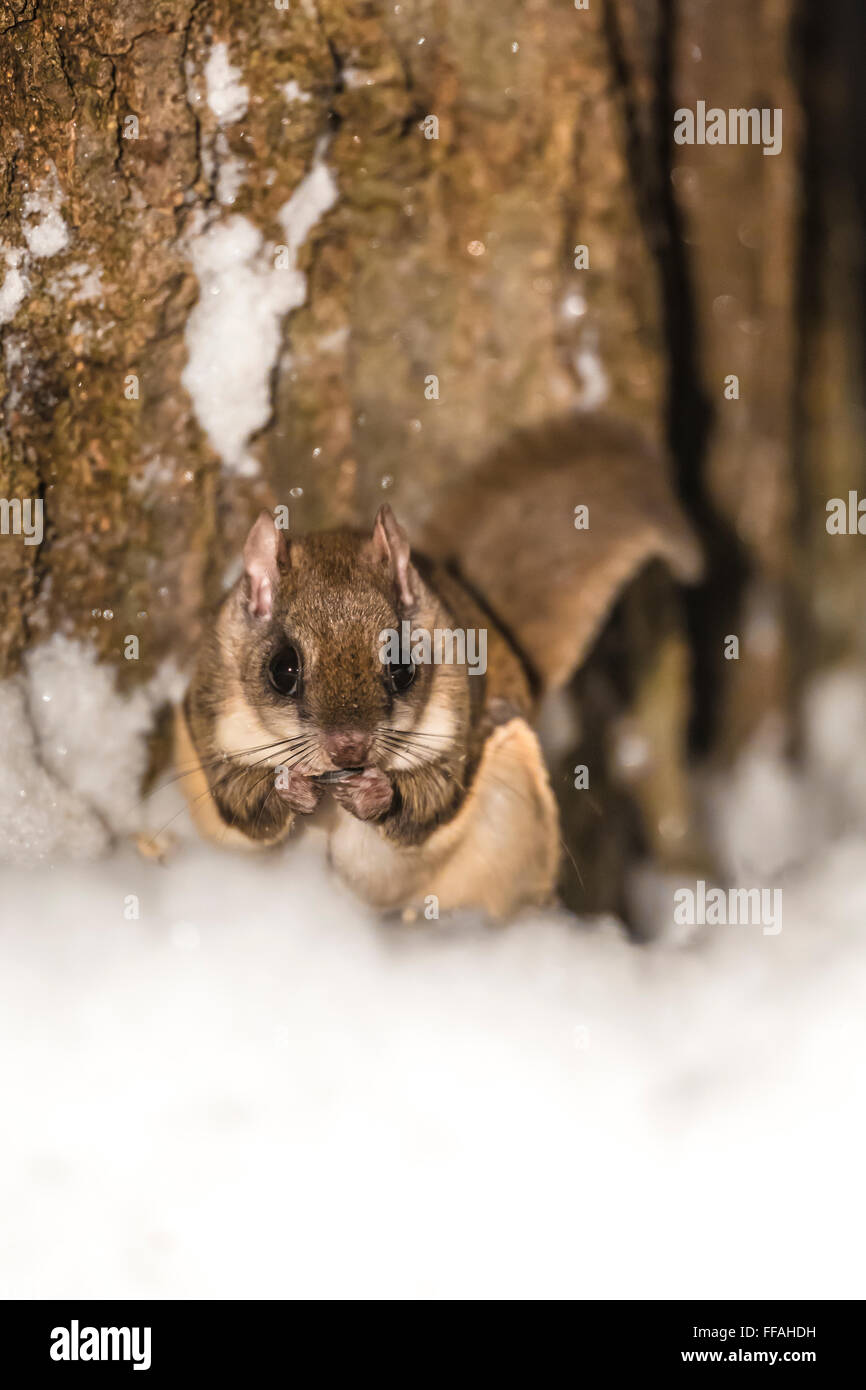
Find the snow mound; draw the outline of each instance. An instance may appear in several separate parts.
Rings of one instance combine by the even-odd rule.
[[[312,832],[277,853],[251,857],[197,845],[181,847],[166,867],[123,848],[98,863],[61,863],[60,852],[98,853],[103,818],[132,825],[145,728],[158,691],[124,700],[87,651],[55,637],[0,694],[11,720],[0,812],[7,855],[0,936],[0,1186],[16,1198],[4,1210],[0,1295],[8,1297],[852,1297],[862,1293],[862,1071],[866,1047],[866,827],[854,752],[842,760],[841,712],[855,736],[865,709],[859,677],[833,681],[813,695],[810,763],[792,782],[764,748],[716,793],[715,814],[735,857],[749,843],[751,865],[768,862],[785,886],[784,931],[773,937],[747,926],[697,927],[683,945],[668,937],[639,947],[612,920],[589,924],[550,910],[494,930],[470,918],[404,926],[367,912],[328,873],[322,840]],[[40,811],[28,845],[13,844],[21,783]],[[821,793],[813,821],[792,815],[779,833],[776,811]]]
[[[8,1297],[350,1297],[853,1296],[862,1290],[863,1209],[859,1199],[863,1123],[859,1081],[864,1055],[866,841],[841,844],[787,896],[785,933],[774,939],[730,929],[709,931],[689,949],[632,946],[612,924],[596,931],[551,911],[494,931],[468,921],[409,928],[381,923],[340,890],[315,842],[255,861],[198,848],[165,868],[125,853],[99,866],[6,875],[0,951],[0,1064],[4,1126],[0,1180],[17,1198],[5,1211],[0,1293]]]

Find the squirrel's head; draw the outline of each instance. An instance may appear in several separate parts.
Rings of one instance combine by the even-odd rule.
[[[407,536],[387,505],[379,509],[371,536],[342,531],[291,539],[263,511],[249,533],[244,549],[244,572],[222,613],[217,638],[230,670],[217,727],[217,740],[223,748],[252,762],[288,765],[308,775],[371,765],[386,770],[407,769],[446,756],[464,735],[468,711],[467,660],[436,662],[434,645],[412,640],[413,635],[449,627],[447,616],[412,560]]]

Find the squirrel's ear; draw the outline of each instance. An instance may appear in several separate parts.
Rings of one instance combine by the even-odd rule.
[[[280,570],[285,569],[289,560],[289,552],[284,532],[277,527],[271,514],[263,510],[250,530],[244,546],[243,557],[247,585],[249,610],[253,617],[270,617],[273,609],[273,593],[278,581]]]
[[[388,567],[395,587],[400,608],[409,613],[416,608],[420,597],[417,573],[411,564],[409,543],[407,533],[398,523],[389,505],[383,504],[377,513],[372,536],[372,549],[374,562]]]

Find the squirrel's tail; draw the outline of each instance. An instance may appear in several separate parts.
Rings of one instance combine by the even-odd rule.
[[[424,538],[429,553],[445,554],[464,582],[482,601],[517,647],[541,692],[563,685],[579,666],[624,585],[652,558],[665,559],[678,579],[693,583],[702,573],[701,549],[672,492],[665,462],[636,430],[617,421],[595,417],[577,417],[517,435],[446,495]]]

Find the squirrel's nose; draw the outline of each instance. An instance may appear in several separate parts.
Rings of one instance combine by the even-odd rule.
[[[371,739],[368,734],[352,731],[332,731],[324,734],[322,740],[324,748],[333,763],[340,768],[356,767],[362,765],[368,753]]]

